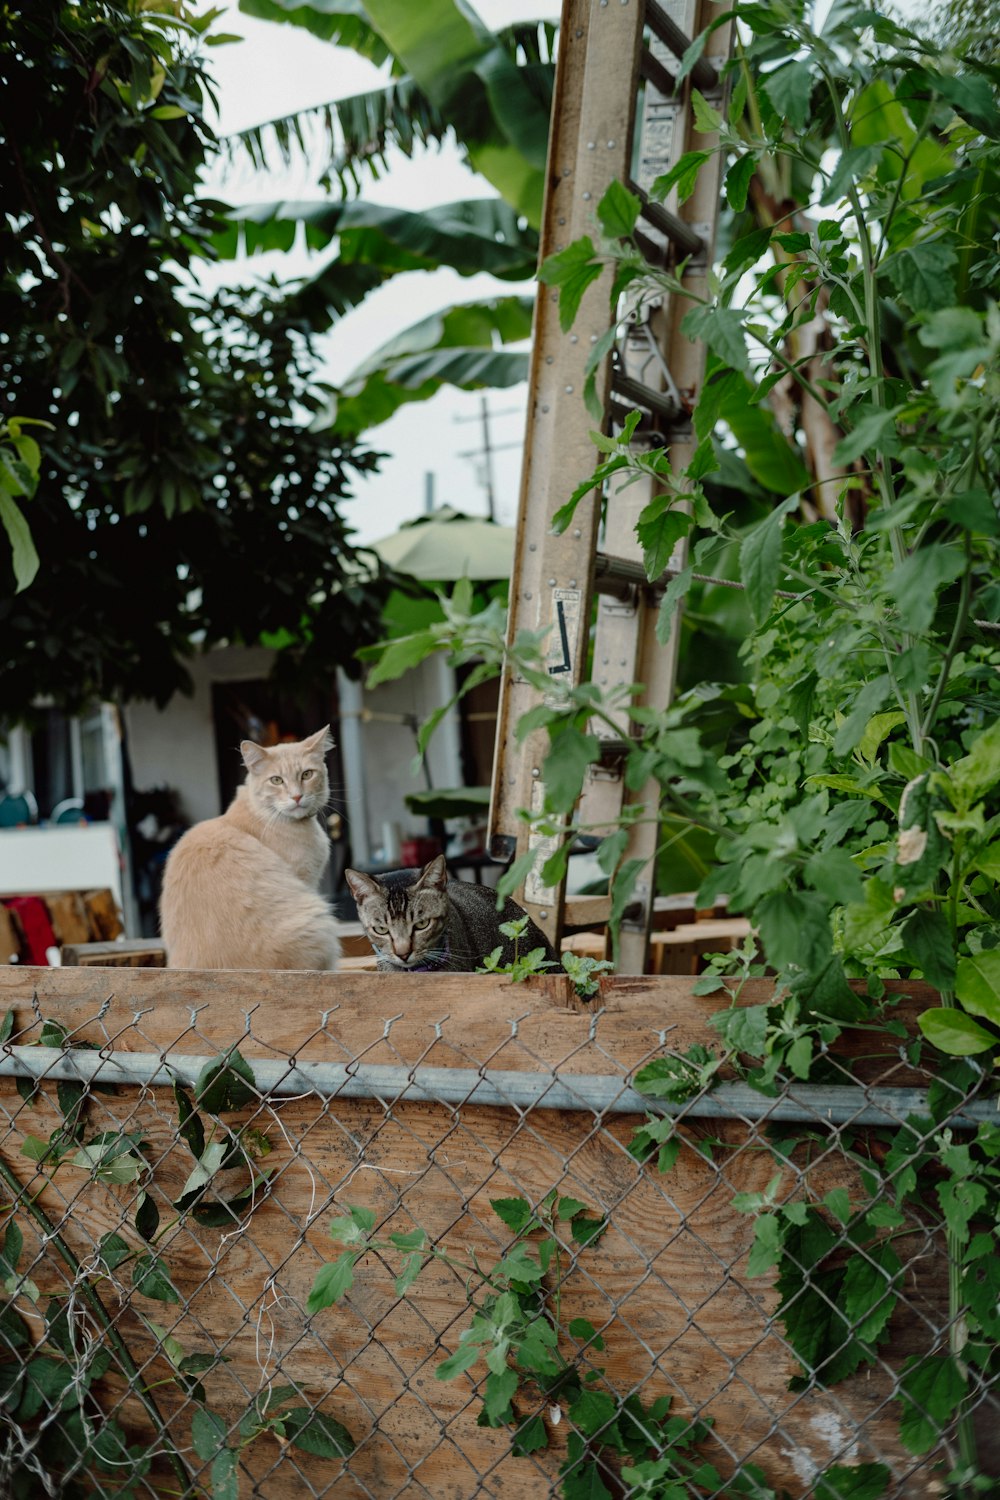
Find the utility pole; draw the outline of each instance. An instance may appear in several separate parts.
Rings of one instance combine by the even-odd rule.
[[[489,410],[486,395],[481,395],[481,404],[483,471],[483,479],[487,500],[488,516],[491,521],[496,521],[493,466],[490,436]]]
[[[478,417],[468,416],[456,416],[452,419],[458,423],[477,421],[481,424],[482,440],[480,447],[459,452],[458,456],[481,460],[478,477],[486,492],[488,514],[490,521],[496,521],[496,500],[493,461],[494,454],[503,449],[523,446],[521,439],[510,442],[497,444],[492,441],[490,421],[492,417],[500,417],[508,415],[523,415],[522,407],[508,408],[498,411],[490,411],[485,393],[480,399],[480,413]]]

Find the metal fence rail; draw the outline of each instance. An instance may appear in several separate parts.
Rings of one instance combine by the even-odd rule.
[[[701,1089],[686,1055],[692,1042],[719,1042],[705,1020],[719,1002],[698,1000],[685,980],[611,981],[592,1014],[557,980],[519,988],[493,978],[253,975],[70,971],[2,976],[0,1018],[10,1008],[0,1060],[0,1275],[7,1303],[0,1315],[0,1494],[348,1496],[694,1496],[949,1493],[940,1475],[958,1467],[973,1434],[988,1460],[1000,1406],[987,1366],[968,1367],[947,1419],[913,1370],[941,1376],[960,1331],[937,1184],[900,1196],[907,1164],[997,1118],[996,1102],[937,1076],[912,1047],[859,1034],[819,1088],[786,1079],[770,1098],[733,1079]],[[652,1059],[668,1059],[668,1093],[654,1098],[635,1089]],[[982,1232],[971,1197],[966,1248]]]

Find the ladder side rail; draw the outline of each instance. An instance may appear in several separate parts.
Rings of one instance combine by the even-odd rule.
[[[643,868],[621,926],[618,970],[625,973],[643,973],[648,961],[649,939],[656,888],[656,861],[660,835],[658,815],[661,795],[659,784],[652,778],[639,790],[624,790],[623,805],[642,804],[648,816],[631,827],[623,858],[643,860]],[[706,356],[704,345],[690,341],[679,325],[692,304],[686,297],[671,294],[651,318],[651,331],[663,355],[664,362],[688,412],[696,405],[704,379]],[[645,685],[641,703],[660,708],[667,708],[675,695],[679,658],[682,606],[675,609],[666,645],[657,638],[658,606],[649,592],[650,606],[640,615],[637,679]],[[694,296],[704,296],[712,261],[721,193],[722,155],[715,155],[702,167],[693,196],[678,210],[699,234],[705,250],[689,261],[681,282]],[[640,182],[647,183],[693,147],[710,150],[716,139],[694,131],[690,107],[673,117],[667,165],[660,152],[640,164]],[[731,48],[730,24],[713,33],[702,90],[708,102],[722,109],[726,89],[719,76]],[[668,8],[682,33],[696,36],[714,19],[710,0],[675,0]],[[685,429],[676,426],[668,446],[672,474],[680,476],[693,455],[695,439],[689,423]],[[669,567],[680,569],[687,564],[688,544],[686,537],[676,547]],[[684,86],[685,104],[688,96],[693,78]]]
[[[655,639],[659,594],[646,586],[641,547],[634,529],[643,509],[664,487],[654,476],[634,477],[611,490],[608,500],[608,558],[599,558],[602,568],[612,564],[620,576],[628,565],[644,580],[617,598],[600,597],[594,647],[594,680],[606,691],[621,683],[642,683],[640,704],[658,709],[669,705],[676,677],[676,631],[666,649]],[[632,442],[649,448],[665,440],[671,449],[690,436],[690,408],[695,390],[672,375],[678,358],[671,346],[668,297],[651,309],[639,306],[620,309],[627,333],[612,384],[615,395],[648,411]],[[637,792],[625,788],[622,757],[609,754],[587,774],[578,816],[586,833],[609,833],[627,806],[643,806],[643,820],[633,826],[623,858],[643,860],[622,928],[618,962],[622,972],[644,973],[656,886],[655,858],[659,839],[659,786],[654,780]],[[642,53],[657,64],[639,63],[646,85],[639,131],[635,190],[644,198],[654,179],[667,171],[691,145],[690,84],[674,85],[680,62],[655,35]],[[685,232],[664,243],[655,264],[672,263],[695,244],[702,262],[707,262],[708,241],[714,237],[715,199],[700,220],[682,221],[678,213],[661,210],[648,219],[665,239],[671,226],[680,224]],[[677,35],[683,25],[696,32],[705,7],[695,0],[682,0],[672,24]],[[627,742],[631,729],[627,704],[617,713],[619,738]],[[608,728],[595,722],[590,730],[607,743]],[[686,556],[681,545],[670,561],[682,567]],[[718,73],[711,67],[710,76],[719,93]]]
[[[548,628],[548,666],[552,676],[577,685],[585,677],[600,502],[591,496],[579,506],[572,526],[560,537],[551,535],[551,517],[578,482],[592,471],[596,455],[589,434],[592,423],[581,398],[589,349],[606,328],[612,272],[608,269],[586,292],[572,330],[564,335],[558,323],[558,292],[541,286],[536,307],[525,448],[508,625],[508,642],[521,630]],[[611,181],[625,178],[630,163],[634,104],[642,35],[642,7],[564,0],[554,99],[541,253],[543,257],[592,229],[596,206]],[[540,811],[544,801],[542,767],[549,740],[541,730],[517,745],[516,721],[540,699],[536,689],[503,673],[490,816],[490,851],[496,859],[537,850],[536,869],[514,896],[550,938],[559,939],[566,887],[546,888],[537,874],[548,842],[517,818],[519,807]],[[609,369],[606,362],[598,381],[598,398],[606,403]]]

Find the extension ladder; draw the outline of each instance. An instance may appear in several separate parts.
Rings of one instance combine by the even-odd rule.
[[[564,535],[551,535],[551,516],[598,461],[582,393],[589,350],[609,327],[610,269],[586,291],[571,332],[560,331],[557,291],[541,285],[535,309],[526,434],[508,623],[509,642],[522,630],[547,629],[548,672],[576,684],[586,678],[595,588],[598,594],[592,677],[604,687],[641,681],[644,705],[666,708],[675,686],[679,621],[675,620],[665,647],[654,636],[662,588],[647,586],[634,522],[655,491],[645,477],[607,499],[611,548],[600,546],[601,496],[586,497]],[[613,179],[624,181],[642,200],[642,231],[636,241],[651,263],[671,267],[686,259],[684,285],[703,294],[713,249],[721,185],[721,157],[704,164],[693,195],[677,212],[648,200],[649,184],[691,148],[708,149],[713,139],[695,131],[690,99],[692,86],[718,108],[723,100],[722,64],[729,58],[731,22],[719,27],[682,85],[674,83],[683,53],[714,17],[710,0],[563,0],[541,242],[542,258],[595,229],[595,208]],[[564,929],[608,921],[609,897],[567,897],[565,885],[545,886],[539,872],[552,842],[516,816],[520,808],[541,812],[547,733],[540,729],[518,744],[515,726],[542,695],[528,683],[506,671],[501,686],[490,816],[490,854],[500,861],[535,850],[537,863],[514,897],[558,946]],[[668,444],[673,470],[683,470],[694,447],[690,419],[704,377],[705,351],[679,331],[688,301],[670,296],[644,321],[631,323],[622,348],[598,369],[597,392],[608,424],[620,426],[631,407],[644,414],[633,441]],[[621,740],[630,732],[625,711],[619,740],[609,739],[607,726],[593,728],[602,742],[601,762],[590,767],[578,808],[579,825],[600,834],[629,802],[644,803],[654,815],[631,826],[625,857],[649,860],[621,924],[620,971],[644,972],[655,887],[657,786],[631,791],[624,786]],[[668,571],[684,565],[685,548],[679,545]]]

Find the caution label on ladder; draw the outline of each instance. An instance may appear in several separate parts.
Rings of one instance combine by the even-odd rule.
[[[574,655],[579,637],[578,630],[582,600],[582,590],[575,588],[557,588],[552,590],[552,618],[546,660],[547,671],[555,680],[564,675],[573,681],[575,664]]]

